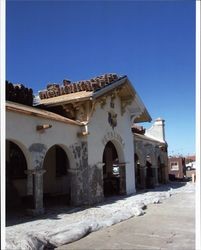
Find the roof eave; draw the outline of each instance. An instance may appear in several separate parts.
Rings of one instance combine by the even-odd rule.
[[[134,136],[141,140],[142,139],[157,143],[166,145],[167,143],[163,141],[160,141],[155,138],[147,137],[149,136],[139,134],[137,133],[133,133]]]
[[[8,101],[6,101],[6,110],[14,112],[16,112],[31,116],[43,118],[57,121],[62,122],[68,124],[81,126],[83,125],[81,122],[72,120],[68,118],[61,116],[52,112],[41,110],[34,107],[30,107],[25,105],[12,102]],[[30,110],[31,109],[33,110]]]
[[[125,83],[127,79],[127,76],[126,75],[122,77],[122,78],[112,82],[112,83],[107,85],[101,89],[97,91],[92,94],[92,98],[95,99],[109,92],[110,91],[111,91],[116,88]]]
[[[150,115],[143,102],[137,93],[134,87],[128,78],[127,77],[127,82],[130,87],[135,94],[135,98],[142,113],[141,114],[138,118],[135,119],[135,123],[147,122],[151,122],[152,120],[151,116]]]
[[[42,102],[38,105],[37,106],[45,105],[43,106],[47,107],[51,107],[55,106],[62,105],[75,102],[81,102],[89,100],[92,98],[92,95],[88,95],[90,96],[84,97],[76,98],[68,100],[54,101],[56,102],[44,103]]]

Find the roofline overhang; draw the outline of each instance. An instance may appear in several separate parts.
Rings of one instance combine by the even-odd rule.
[[[126,75],[120,79],[116,80],[116,82],[111,83],[113,84],[108,85],[104,88],[98,91],[93,94],[92,95],[92,100],[97,98],[100,97],[108,92],[113,90],[113,89],[122,85],[126,83],[127,83],[131,90],[131,93],[133,93],[133,98],[134,96],[139,108],[146,118],[144,119],[139,119],[141,120],[136,122],[136,123],[143,122],[151,122],[152,120],[152,119],[145,106],[132,84]]]
[[[49,111],[45,111],[31,106],[31,107],[21,104],[16,103],[14,102],[6,101],[6,110],[9,111],[20,113],[31,116],[48,119],[53,120],[60,122],[66,123],[67,124],[74,125],[83,126],[83,123],[69,119]],[[33,110],[30,110],[31,109]]]
[[[126,84],[128,85],[130,89],[130,93],[129,94],[135,98],[135,101],[141,113],[139,116],[134,119],[135,124],[136,123],[146,122],[150,122],[153,120],[152,119],[144,104],[139,96],[136,91],[134,87],[128,78],[127,75],[125,75],[121,77],[122,78],[116,80],[102,88],[94,92],[89,92],[88,96],[81,97],[69,100],[61,100],[57,102],[49,103],[41,103],[38,105],[36,106],[40,106],[42,107],[44,105],[46,107],[58,106],[64,104],[79,102],[88,101],[93,101],[102,96],[112,91],[116,88],[124,84]]]
[[[141,140],[145,140],[150,141],[155,143],[167,145],[167,142],[160,141],[156,139],[154,139],[145,135],[142,135],[137,133],[133,133],[133,135],[135,138],[136,139]]]
[[[127,79],[127,76],[126,75],[124,76],[120,79],[116,79],[118,80],[112,82],[112,83],[107,85],[101,89],[97,91],[92,94],[92,99],[95,99],[107,93],[108,92],[112,91],[113,89],[118,87],[125,83]]]
[[[136,120],[138,121],[135,121],[135,123],[146,122],[151,122],[152,120],[152,119],[149,113],[140,97],[137,93],[134,87],[128,78],[127,77],[127,82],[129,86],[135,94],[135,99],[143,115],[144,112],[145,117],[148,117],[144,119],[140,119],[140,121]]]
[[[79,102],[87,101],[91,99],[92,98],[92,94],[90,95],[89,93],[89,96],[85,97],[76,98],[69,100],[62,100],[57,102],[49,103],[40,103],[35,106],[37,106],[44,107],[42,106],[49,107],[57,106],[70,103]],[[93,92],[88,92],[91,93]],[[78,91],[77,93],[79,93]],[[50,97],[49,99],[51,99]]]

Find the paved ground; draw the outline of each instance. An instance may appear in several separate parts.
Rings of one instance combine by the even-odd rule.
[[[78,208],[68,207],[57,207],[46,210],[45,214],[36,218],[28,216],[16,216],[7,219],[6,236],[6,248],[10,250],[13,249],[34,250],[60,247],[71,242],[75,242],[84,237],[90,233],[92,234],[73,245],[67,245],[60,249],[153,249],[176,249],[180,250],[187,249],[189,250],[194,249],[194,207],[195,183],[186,183],[172,182],[168,184],[163,185],[151,190],[140,192],[134,195],[113,197],[107,198],[104,202],[91,207],[82,207]],[[106,231],[102,231],[95,233],[91,233],[106,227]],[[128,224],[116,224],[125,220]],[[127,220],[132,217],[132,220]]]
[[[78,249],[87,250],[94,249],[114,249],[153,250],[151,249],[158,250],[158,249],[165,250],[165,249],[172,250],[195,250],[195,193],[182,192],[176,194],[165,200],[160,204],[150,204],[146,210],[146,214],[142,216],[132,218],[108,228],[92,233],[76,242],[59,247],[58,250]]]

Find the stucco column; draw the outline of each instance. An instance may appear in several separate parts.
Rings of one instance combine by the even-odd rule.
[[[32,209],[28,209],[28,213],[35,215],[43,214],[44,213],[43,202],[43,175],[45,172],[45,170],[41,169],[32,169],[34,170],[29,170],[27,171],[29,183],[27,184],[29,191],[28,189],[29,194],[33,194],[33,207]],[[31,188],[31,181],[32,183],[32,191]]]
[[[119,185],[120,185],[119,189],[120,193],[120,195],[124,195],[126,192],[126,164],[124,164],[120,163],[119,166],[120,181]]]
[[[98,162],[97,164],[97,168],[98,168],[101,174],[101,179],[102,181],[101,186],[102,190],[99,192],[101,193],[100,196],[103,201],[104,197],[104,189],[103,184],[104,186],[103,173],[103,166],[106,164],[102,162]]]
[[[27,209],[29,212],[33,210],[34,208],[34,203],[33,188],[33,174],[32,172],[34,171],[30,170],[26,170],[25,173],[27,176],[27,192],[26,192],[28,204],[27,205]]]
[[[69,169],[68,172],[70,175],[70,185],[71,189],[70,187],[71,193],[71,205],[77,206],[82,204],[83,200],[81,196],[82,190],[82,182],[81,184],[80,179],[78,175],[79,169],[75,169],[77,168],[73,169]]]
[[[141,188],[145,189],[146,188],[146,184],[147,172],[147,167],[145,166],[140,166],[140,176],[141,184]]]
[[[164,184],[168,183],[169,180],[168,175],[168,166],[166,165],[164,165],[163,170],[163,175],[162,179],[163,177],[163,182]]]
[[[32,170],[27,170],[26,169],[25,174],[27,174],[27,195],[33,195],[33,175]]]
[[[104,186],[103,173],[103,166],[106,164],[102,162],[99,162],[91,166],[89,164],[88,168],[89,172],[88,173],[88,190],[87,188],[88,196],[88,205],[94,204],[100,202],[102,202],[104,198],[104,191],[103,184]]]
[[[159,185],[158,180],[158,166],[152,166],[153,180],[153,182],[154,186],[158,186]]]
[[[40,214],[42,214],[44,212],[43,203],[43,175],[45,172],[46,171],[42,169],[38,169],[33,172],[34,176],[34,186],[33,184],[34,192],[34,201],[35,213]]]
[[[31,154],[31,169],[27,171],[28,177],[28,184],[27,182],[28,192],[29,192],[34,195],[33,196],[33,209],[29,210],[28,212],[35,215],[41,214],[44,212],[43,205],[43,174],[47,171],[43,169],[43,163],[47,150],[47,149],[46,145],[39,143],[33,143],[29,148],[29,150]],[[31,183],[32,181],[32,185],[31,187]]]

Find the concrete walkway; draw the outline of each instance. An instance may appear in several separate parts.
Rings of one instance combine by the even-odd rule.
[[[195,250],[195,193],[185,193],[181,192],[165,200],[160,204],[149,204],[145,214],[139,217],[135,217],[97,232],[92,233],[78,241],[58,248],[59,250],[78,249],[94,249],[92,250],[99,249],[123,249],[142,250],[140,249],[149,250],[166,250],[164,249],[173,250]]]
[[[75,249],[137,249],[159,249],[164,246],[172,246],[168,249],[174,249],[171,244],[174,239],[178,242],[180,249],[186,249],[191,250],[194,245],[194,202],[195,184],[191,183],[170,183],[158,187],[147,192],[143,192],[128,196],[111,197],[107,199],[103,203],[90,207],[73,208],[65,207],[47,210],[45,214],[37,218],[21,217],[8,219],[6,230],[6,248],[10,250],[13,249],[33,250],[44,249],[52,249],[78,240],[91,233],[90,238],[97,234],[93,232],[106,228],[109,228],[104,231],[97,232],[98,234],[106,232],[106,235],[97,237],[87,243],[82,243],[76,242]],[[127,225],[121,224],[111,227],[109,227],[125,220],[131,223]],[[114,235],[108,236],[107,232],[111,233],[116,227],[120,229],[114,230]],[[72,245],[67,245],[62,249],[69,249]],[[88,240],[87,236],[84,240]],[[134,218],[128,221],[132,217]]]

